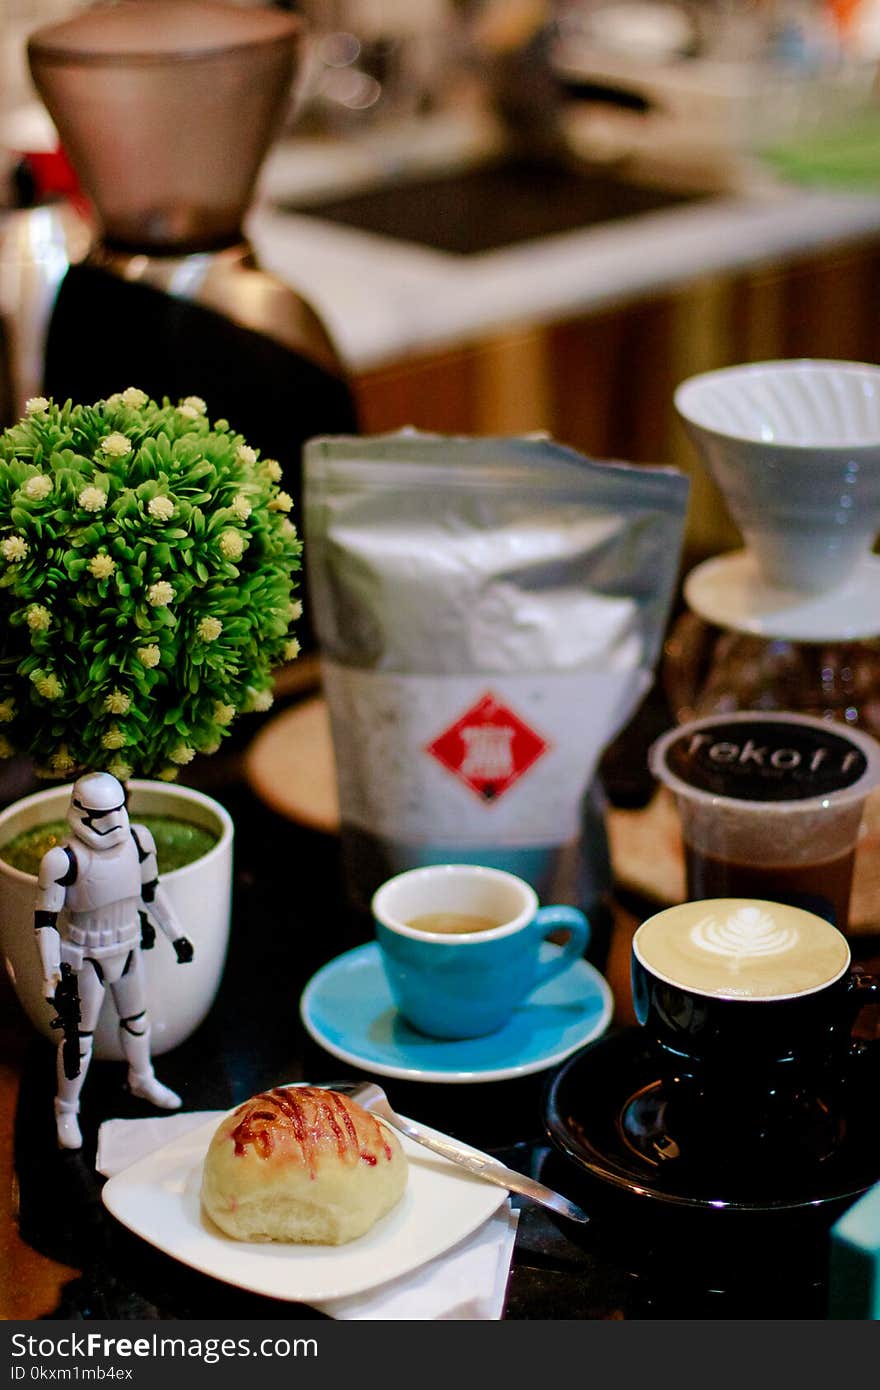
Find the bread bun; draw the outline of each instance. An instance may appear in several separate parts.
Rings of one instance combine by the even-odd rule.
[[[222,1121],[211,1141],[204,1164],[201,1197],[205,1211],[225,1233],[239,1240],[341,1244],[360,1236],[399,1201],[407,1183],[407,1160],[395,1134],[350,1098],[332,1090],[298,1086],[274,1089],[253,1097]]]

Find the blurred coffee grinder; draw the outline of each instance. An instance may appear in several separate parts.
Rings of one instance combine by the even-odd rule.
[[[33,79],[58,129],[63,147],[94,207],[101,233],[83,262],[68,269],[60,290],[48,332],[44,391],[57,398],[92,401],[134,384],[156,398],[201,395],[212,416],[222,416],[284,467],[287,490],[299,497],[300,444],[311,435],[355,429],[353,399],[331,339],[315,313],[295,290],[258,267],[241,228],[262,159],[286,111],[300,51],[302,21],[278,9],[234,7],[209,0],[122,0],[40,29],[29,38],[28,53]]]

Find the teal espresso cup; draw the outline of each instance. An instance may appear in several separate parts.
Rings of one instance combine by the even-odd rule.
[[[589,923],[579,910],[566,906],[539,907],[535,892],[526,882],[509,873],[489,867],[465,864],[440,864],[408,870],[387,881],[373,896],[372,908],[380,956],[394,1001],[402,1017],[416,1030],[435,1038],[462,1039],[484,1036],[503,1028],[517,1007],[545,982],[569,968],[584,952],[589,939]],[[547,938],[555,932],[569,933],[563,947],[543,946]]]

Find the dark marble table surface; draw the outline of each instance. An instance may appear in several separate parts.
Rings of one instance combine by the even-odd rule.
[[[822,1318],[825,1311],[826,1236],[820,1231],[788,1245],[770,1225],[755,1219],[722,1243],[710,1220],[691,1221],[652,1212],[636,1197],[614,1198],[602,1184],[590,1183],[552,1150],[543,1130],[542,1099],[548,1077],[539,1075],[512,1081],[465,1086],[385,1082],[395,1108],[491,1151],[510,1165],[536,1174],[584,1204],[595,1219],[582,1232],[528,1204],[522,1210],[504,1315],[509,1319]],[[348,922],[336,842],[287,825],[238,788],[215,793],[229,805],[237,824],[235,894],[229,962],[216,1005],[193,1038],[156,1062],[160,1078],[181,1092],[186,1110],[228,1108],[267,1086],[294,1080],[324,1082],[358,1075],[311,1043],[299,1022],[297,1006],[302,986],[320,964],[363,938]],[[93,1164],[96,1131],[103,1118],[156,1113],[123,1092],[123,1064],[95,1064],[84,1093],[82,1153],[59,1153],[54,1142],[52,1107],[54,1057],[50,1045],[34,1038],[23,1050],[15,1138],[20,1238],[38,1252],[82,1272],[63,1285],[59,1304],[42,1315],[59,1319],[140,1318],[153,1319],[319,1317],[309,1309],[251,1295],[189,1270],[125,1231],[104,1209]]]

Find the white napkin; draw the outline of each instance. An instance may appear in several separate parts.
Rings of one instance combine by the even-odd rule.
[[[507,1202],[473,1234],[442,1255],[407,1274],[363,1293],[314,1305],[319,1311],[340,1320],[497,1320],[501,1317],[519,1215]],[[184,1133],[211,1120],[220,1121],[225,1111],[208,1111],[132,1120],[111,1119],[100,1125],[96,1167],[101,1174],[110,1177]]]

